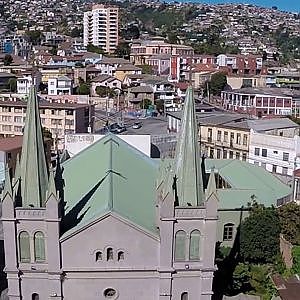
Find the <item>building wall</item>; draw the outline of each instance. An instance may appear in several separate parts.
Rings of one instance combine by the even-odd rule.
[[[157,267],[159,264],[159,240],[150,234],[146,234],[137,227],[112,216],[108,216],[97,223],[89,227],[68,239],[62,241],[61,245],[62,251],[62,260],[63,268],[66,272],[64,288],[64,295],[66,299],[104,299],[103,292],[106,288],[114,288],[118,293],[120,299],[128,300],[137,299],[158,299],[159,277],[157,271]],[[106,252],[108,248],[112,248],[114,256],[112,260],[107,260]],[[118,260],[117,251],[124,251],[124,260]],[[102,252],[102,260],[98,261],[95,259],[97,250]],[[105,235],[98,234],[105,231]],[[80,251],[73,251],[80,248]],[[106,272],[109,268],[110,272]]]
[[[85,11],[83,20],[84,28],[84,45],[92,44],[96,46],[101,47],[104,51],[109,53],[114,52],[118,44],[118,9],[117,7],[101,5],[93,5],[92,11],[86,12]]]
[[[249,146],[249,132],[245,130],[238,129],[232,128],[228,128],[220,126],[219,127],[202,125],[200,127],[201,133],[200,131],[201,139],[201,144],[205,151],[208,157],[213,158],[225,158],[245,160],[248,158]]]
[[[285,137],[276,135],[257,133],[251,130],[250,136],[249,159],[249,163],[255,164],[261,166],[270,172],[276,173],[284,175],[292,175],[294,170],[300,167],[300,162],[298,162],[296,158],[300,155],[300,136],[289,137]]]

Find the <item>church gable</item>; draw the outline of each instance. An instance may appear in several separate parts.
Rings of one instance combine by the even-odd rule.
[[[116,136],[109,134],[68,161],[63,166],[63,172],[62,176],[65,187],[63,191],[64,206],[63,233],[71,232],[89,223],[110,211],[114,211],[125,218],[156,234],[155,213],[155,179],[157,175],[157,165],[153,160],[145,155]]]
[[[141,268],[150,269],[158,264],[158,259],[159,239],[149,233],[113,213],[108,213],[107,215],[73,235],[61,239],[61,245],[63,257],[62,263],[64,269],[72,271],[82,271],[86,268],[93,270],[103,271],[108,268]],[[74,251],[74,249],[80,249],[80,251]]]

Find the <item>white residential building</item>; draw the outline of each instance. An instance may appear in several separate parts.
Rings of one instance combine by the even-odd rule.
[[[96,5],[93,5],[92,10],[84,13],[84,17],[83,21],[84,27],[84,45],[92,44],[96,46],[101,47],[105,52],[110,53],[114,52],[118,44],[118,7],[112,6],[108,6],[100,4]]]
[[[264,168],[268,171],[276,174],[292,176],[294,171],[300,168],[300,141],[299,132],[295,132],[294,136],[282,136],[256,132],[251,128],[250,134],[249,157],[249,162],[260,166]]]
[[[29,92],[29,88],[33,85],[37,86],[38,87],[41,81],[41,75],[40,73],[36,73],[34,76],[32,73],[23,73],[23,75],[22,76],[17,78],[17,93],[20,94],[28,94]]]
[[[71,95],[72,93],[72,81],[69,77],[65,76],[59,76],[61,77],[53,78],[49,78],[48,83],[48,94],[51,95]]]

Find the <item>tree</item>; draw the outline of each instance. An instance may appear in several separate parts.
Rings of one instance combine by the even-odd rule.
[[[41,31],[39,30],[35,30],[37,31],[28,31],[25,33],[25,37],[26,37],[28,41],[34,45],[38,45],[40,44],[43,37],[43,35]]]
[[[211,80],[208,83],[209,89],[211,94],[216,95],[220,95],[222,90],[223,90],[227,83],[226,75],[223,73],[220,72],[216,73],[211,76]],[[207,90],[206,93],[207,95]]]
[[[96,46],[92,44],[88,44],[87,47],[87,51],[90,52],[101,54],[105,54],[105,51],[100,47]]]
[[[115,55],[118,57],[122,57],[126,59],[129,58],[130,54],[130,48],[129,44],[125,42],[121,42],[121,44],[120,42],[116,48],[115,53]]]
[[[167,35],[167,39],[169,43],[173,44],[177,44],[179,41],[179,40],[176,33],[172,32],[171,32]]]
[[[116,96],[116,92],[112,89],[108,87],[104,86],[97,86],[96,89],[96,93],[101,97],[111,97],[109,98]]]
[[[10,78],[8,82],[9,90],[11,92],[16,92],[17,90],[17,80],[14,78]]]
[[[152,66],[148,65],[141,65],[139,66],[142,70],[142,73],[145,74],[153,74],[153,71]]]
[[[143,99],[142,103],[141,101],[140,104],[140,108],[143,109],[148,109],[150,105],[151,106],[152,105],[152,101],[149,99]]]
[[[281,228],[281,232],[284,236],[284,238],[294,245],[300,245],[300,206],[294,202],[290,202],[278,208],[278,212],[280,220]]]
[[[4,65],[7,66],[11,65],[13,62],[13,58],[10,54],[6,54],[3,61]]]
[[[79,37],[81,37],[82,33],[82,29],[81,31],[78,27],[76,27],[72,29],[70,33],[70,36],[74,38]]]
[[[279,216],[274,207],[266,208],[262,205],[254,204],[250,213],[249,217],[244,220],[241,225],[240,240],[240,250],[242,259],[246,262],[253,263],[273,263],[279,252],[279,243],[280,227]]]
[[[89,95],[90,93],[90,88],[88,84],[86,83],[82,83],[82,85],[81,83],[77,89],[78,94],[81,95]]]

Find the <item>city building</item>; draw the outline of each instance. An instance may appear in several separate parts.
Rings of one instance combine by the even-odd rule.
[[[118,36],[119,24],[118,26],[119,11],[118,7],[112,6],[108,6],[100,4],[96,4],[98,5],[93,5],[92,10],[84,13],[83,23],[84,27],[84,45],[92,44],[101,48],[107,53],[111,53],[115,51],[118,44]]]
[[[268,115],[293,115],[293,97],[289,90],[282,89],[276,88],[242,88],[242,89],[222,91],[221,96],[223,103],[224,109],[231,110],[237,112],[255,116],[259,118]]]
[[[88,132],[89,120],[93,115],[93,106],[91,106],[91,112],[89,113],[89,104],[59,103],[44,101],[40,101],[40,110],[42,126],[48,129],[57,143],[58,148],[63,149],[64,138],[65,134],[72,133],[83,133]],[[18,135],[22,135],[23,132],[26,114],[26,101],[18,100],[0,100],[0,135],[3,137]]]
[[[193,93],[190,87],[187,94],[182,126],[174,160],[160,162],[145,155],[113,134],[109,134],[57,167],[55,173],[51,169],[49,176],[44,155],[41,126],[36,95],[31,91],[27,106],[28,116],[25,128],[20,167],[12,179],[7,168],[4,190],[2,194],[2,214],[5,254],[5,270],[8,275],[8,299],[75,299],[79,300],[116,299],[131,300],[135,298],[153,300],[173,299],[210,300],[212,296],[212,283],[215,266],[215,253],[218,200],[216,194],[215,176],[210,176],[207,188],[204,193],[199,151]],[[28,168],[29,164],[37,167]]]
[[[253,55],[231,55],[221,54],[217,56],[217,64],[218,66],[227,70],[228,74],[233,75],[231,74],[240,75],[263,75],[267,74],[267,70],[263,65],[263,61],[261,56]]]
[[[194,52],[193,48],[189,46],[176,44],[170,44],[163,41],[165,40],[153,39],[155,40],[135,41],[131,44],[130,55],[130,61],[136,65],[143,65],[148,62],[152,62],[155,55],[160,55],[165,54],[163,55],[180,56],[193,56]]]
[[[60,76],[56,78],[49,78],[48,83],[48,95],[71,95],[72,93],[73,88],[72,83],[72,79],[66,76]]]
[[[251,128],[250,135],[249,158],[249,162],[260,166],[267,170],[267,171],[285,176],[293,176],[294,171],[300,168],[300,126],[287,118],[274,119],[258,120],[248,121]]]
[[[41,79],[41,73],[39,72],[22,72],[22,73],[17,79],[17,93],[20,94],[28,94],[29,92],[29,90],[33,85],[38,86],[40,85]]]

